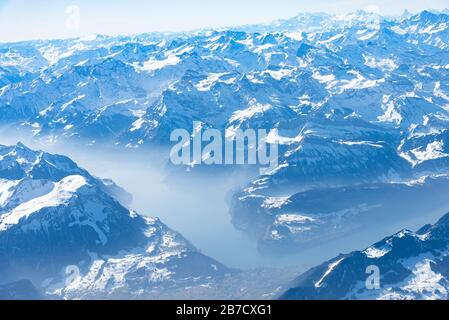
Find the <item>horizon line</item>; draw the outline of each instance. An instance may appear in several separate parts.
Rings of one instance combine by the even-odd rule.
[[[82,38],[103,37],[107,38],[130,37],[136,37],[146,35],[164,35],[168,36],[193,35],[196,33],[209,32],[237,31],[232,28],[246,28],[254,26],[267,26],[276,22],[281,22],[291,20],[301,15],[301,14],[312,15],[344,16],[361,12],[366,13],[376,14],[383,18],[388,19],[400,18],[401,17],[408,13],[414,16],[427,12],[435,14],[442,14],[449,15],[449,5],[447,8],[441,9],[426,8],[426,9],[414,11],[413,10],[405,9],[401,14],[391,15],[384,15],[364,9],[352,10],[342,13],[330,13],[323,11],[301,11],[288,18],[273,19],[269,21],[253,23],[232,25],[216,27],[211,27],[195,28],[177,31],[173,30],[149,31],[122,33],[113,33],[109,34],[105,33],[87,33],[83,35],[62,37],[50,37],[34,38],[20,40],[4,41],[0,40],[0,45],[11,44],[17,44],[31,42],[44,42],[77,40],[82,41],[94,41],[97,39],[87,40]]]

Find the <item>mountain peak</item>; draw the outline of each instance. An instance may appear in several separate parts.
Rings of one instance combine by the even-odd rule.
[[[447,257],[447,248],[449,244],[449,214],[445,214],[435,225],[428,225],[415,232],[404,230],[377,243],[366,249],[335,258],[305,273],[297,279],[296,285],[281,297],[287,299],[422,299],[428,299],[432,298],[447,299],[447,294],[449,287],[449,277],[445,271],[449,266],[449,261]],[[369,266],[376,266],[380,271],[380,288],[372,290],[365,287],[364,282],[367,276],[366,271]],[[426,268],[426,275],[432,275],[434,279],[439,279],[435,285],[430,284],[424,288],[420,278],[422,268]],[[320,286],[315,288],[312,284],[320,278]]]
[[[446,20],[449,18],[448,15],[443,12],[441,12],[430,10],[425,10],[411,17],[412,20],[417,21],[422,20],[430,22],[436,22],[440,19],[444,19]]]
[[[4,150],[5,156],[0,156],[0,285],[9,281],[14,284],[4,287],[25,291],[31,282],[13,282],[24,278],[40,285],[38,289],[48,294],[74,299],[111,297],[128,298],[146,295],[151,296],[166,283],[171,288],[200,285],[203,281],[208,283],[213,279],[217,280],[230,270],[218,262],[200,253],[183,236],[164,225],[159,219],[142,216],[122,206],[113,195],[120,192],[112,181],[95,178],[67,157],[43,153],[41,161],[25,165],[29,161],[24,159],[22,153],[37,153],[20,143]],[[64,276],[74,265],[77,269],[81,280],[68,284]]]
[[[15,146],[18,148],[30,150],[26,145],[19,141]]]
[[[400,18],[405,19],[407,19],[413,16],[413,14],[409,11],[406,9],[405,9],[400,17]]]

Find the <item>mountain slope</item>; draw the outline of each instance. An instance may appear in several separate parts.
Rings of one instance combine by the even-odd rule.
[[[126,298],[150,296],[170,289],[204,285],[233,272],[216,261],[202,254],[179,234],[169,229],[156,218],[143,217],[127,209],[106,192],[106,186],[98,179],[79,167],[68,158],[31,150],[21,144],[10,147],[0,146],[0,241],[1,271],[0,283],[12,282],[21,279],[29,279],[44,292],[67,299],[104,298]]]
[[[416,232],[404,230],[375,244],[363,251],[358,251],[339,256],[312,269],[297,278],[289,290],[282,295],[280,299],[413,299],[448,299],[449,281],[449,213],[433,225],[428,225]],[[380,287],[372,289],[365,284],[372,272],[369,266],[374,266],[380,270]]]

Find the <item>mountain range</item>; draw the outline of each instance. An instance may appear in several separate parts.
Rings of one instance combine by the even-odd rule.
[[[449,109],[449,88],[446,80],[449,76],[449,15],[445,12],[424,11],[416,15],[406,14],[400,17],[383,17],[371,12],[359,11],[348,15],[301,14],[294,18],[265,25],[173,35],[151,34],[123,37],[100,36],[56,41],[40,41],[0,44],[0,122],[7,132],[20,131],[46,143],[70,142],[91,146],[99,145],[117,148],[153,150],[155,146],[171,147],[170,134],[175,129],[192,130],[193,121],[201,121],[204,128],[216,128],[228,135],[239,129],[278,129],[278,134],[268,138],[280,145],[279,166],[273,171],[251,180],[232,196],[231,215],[237,228],[257,236],[262,247],[282,248],[285,237],[292,243],[310,242],[329,228],[307,228],[307,235],[280,222],[286,210],[270,210],[288,201],[294,221],[303,220],[301,204],[294,204],[296,198],[324,189],[337,195],[341,188],[376,184],[386,192],[392,182],[399,188],[424,179],[429,181],[447,173],[449,154],[447,149]],[[334,211],[315,207],[314,214],[335,216],[344,210],[354,215],[359,203]],[[257,222],[249,228],[246,222],[249,218]]]
[[[24,136],[44,144],[68,144],[85,148],[109,147],[119,152],[154,152],[171,148],[170,135],[176,128],[191,131],[194,121],[231,137],[238,129],[276,129],[266,140],[279,144],[279,166],[261,175],[251,171],[250,179],[229,194],[230,214],[234,227],[254,237],[262,253],[287,255],[345,238],[348,244],[361,240],[371,242],[405,226],[428,223],[437,213],[448,212],[449,163],[449,11],[426,11],[415,14],[405,13],[399,17],[385,17],[373,12],[360,11],[343,15],[307,13],[273,23],[175,34],[149,34],[113,37],[99,35],[73,39],[0,43],[0,135],[5,136]],[[66,157],[32,150],[21,144],[0,147],[0,285],[18,287],[35,286],[37,292],[59,298],[72,299],[170,296],[191,290],[210,297],[224,288],[237,295],[248,274],[230,268],[203,254],[178,233],[158,220],[132,211],[132,196],[111,180],[97,178]],[[413,298],[445,298],[447,285],[445,248],[446,216],[433,226],[414,232],[404,231],[368,249],[338,257],[300,276],[282,298],[292,299]],[[363,285],[368,265],[379,266],[383,288],[369,291]],[[191,175],[212,168],[193,164],[179,168]],[[272,297],[278,293],[279,287],[271,284],[260,290]],[[211,169],[230,170],[228,166]],[[421,280],[421,274],[432,278]],[[168,165],[167,171],[178,169]]]
[[[361,300],[379,299],[388,300],[431,300],[435,299],[448,300],[449,278],[449,260],[448,256],[449,234],[449,213],[433,225],[427,225],[416,232],[403,230],[377,243],[362,251],[357,251],[339,256],[302,274],[291,284],[291,288],[281,296],[281,299],[316,300],[356,299]],[[378,286],[366,286],[373,265],[379,272]]]
[[[284,285],[298,271],[291,269],[274,269],[264,268],[245,270],[230,268],[201,252],[179,233],[169,228],[157,218],[139,214],[131,210],[130,195],[111,180],[94,177],[68,157],[30,149],[22,143],[10,146],[0,146],[0,300],[77,299],[265,299],[273,298],[281,293]]]
[[[109,187],[66,157],[29,149],[21,143],[14,146],[0,146],[0,241],[1,271],[0,283],[6,283],[27,279],[47,294],[68,299],[77,299],[109,297],[137,297],[173,287],[200,286],[234,272],[230,269],[202,254],[180,235],[167,227],[159,219],[142,216],[124,207],[109,191]]]

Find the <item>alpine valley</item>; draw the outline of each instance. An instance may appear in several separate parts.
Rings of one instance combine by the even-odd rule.
[[[273,23],[178,33],[152,33],[129,36],[95,36],[70,39],[0,43],[0,143],[13,140],[12,146],[0,146],[0,288],[33,287],[30,293],[64,299],[193,297],[240,298],[276,298],[300,299],[343,298],[447,298],[447,218],[416,233],[404,231],[366,250],[341,256],[304,274],[286,288],[291,273],[264,269],[245,271],[229,268],[197,250],[189,241],[146,212],[131,211],[132,196],[109,179],[99,179],[66,157],[33,150],[16,141],[37,144],[46,150],[67,146],[87,151],[104,149],[117,154],[142,154],[168,160],[173,130],[183,129],[195,135],[194,122],[205,128],[217,129],[226,137],[235,137],[237,130],[263,129],[270,133],[265,141],[279,145],[279,166],[260,174],[258,166],[206,166],[193,162],[187,166],[164,165],[167,183],[188,185],[193,177],[232,176],[237,173],[243,178],[225,194],[232,226],[256,243],[258,252],[275,259],[293,256],[326,260],[340,252],[354,251],[405,228],[413,230],[438,220],[449,206],[449,11],[427,11],[390,17],[363,10],[347,14],[305,13]],[[382,290],[367,292],[361,285],[367,265],[378,265],[382,272]],[[219,233],[198,221],[208,235]],[[430,278],[423,283],[416,279],[421,273]],[[179,198],[170,196],[170,203]]]
[[[13,146],[0,146],[0,299],[107,299],[216,298],[249,298],[267,299],[277,294],[279,285],[268,270],[243,271],[227,268],[215,260],[202,254],[183,237],[163,224],[159,219],[142,216],[126,208],[120,201],[129,198],[127,193],[109,180],[105,182],[93,176],[66,157],[32,150],[20,143]],[[257,282],[266,279],[262,285]],[[257,278],[249,274],[257,274]]]

